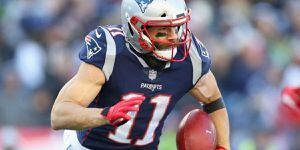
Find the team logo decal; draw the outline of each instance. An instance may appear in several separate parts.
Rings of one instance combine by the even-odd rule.
[[[150,80],[155,80],[157,77],[157,71],[156,71],[152,69],[150,70],[149,71],[149,75],[148,76]]]
[[[204,46],[202,42],[201,43],[198,39],[196,40],[197,42],[200,46],[202,56],[207,57],[209,57],[209,54],[207,50]]]
[[[152,0],[135,0],[138,4],[142,12],[144,13],[148,5],[154,1]]]
[[[98,53],[102,48],[100,47],[94,38],[89,35],[88,34],[85,38],[85,40],[87,51],[87,59],[89,59],[94,55]]]

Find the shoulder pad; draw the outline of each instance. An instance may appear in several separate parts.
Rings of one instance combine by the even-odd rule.
[[[210,69],[211,65],[211,59],[208,51],[202,42],[197,39],[194,35],[192,35],[193,39],[193,44],[195,44],[195,47],[201,59],[202,63],[202,67],[201,76],[202,76],[207,73]]]
[[[204,75],[210,70],[211,64],[211,60],[208,52],[204,45],[193,35],[192,36],[192,43],[191,48],[189,54],[192,62],[193,68],[193,84],[194,84]]]
[[[90,64],[94,65],[99,68],[103,71],[105,75],[107,80],[108,80],[112,72],[115,61],[116,56],[116,49],[115,42],[111,35],[106,29],[102,27],[98,27],[85,36],[84,41],[84,43],[81,50],[79,54],[79,58],[83,61]]]

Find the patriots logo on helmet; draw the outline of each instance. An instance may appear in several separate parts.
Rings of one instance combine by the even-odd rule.
[[[138,4],[142,12],[144,13],[148,5],[154,1],[152,0],[135,0]]]
[[[87,58],[89,59],[94,55],[96,54],[102,49],[98,44],[94,38],[89,35],[88,34],[85,38],[86,48],[87,46]]]

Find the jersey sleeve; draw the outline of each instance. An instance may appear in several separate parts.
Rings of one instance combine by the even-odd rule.
[[[79,53],[79,57],[82,61],[93,65],[97,67],[102,70],[105,76],[107,81],[108,81],[110,76],[112,72],[115,61],[116,49],[114,44],[113,39],[110,34],[106,29],[102,27],[98,27],[98,28],[92,31],[87,35],[86,35],[84,39],[84,43]]]
[[[212,62],[208,51],[202,42],[197,39],[193,34],[192,36],[192,44],[190,52],[190,56],[192,61],[193,67],[193,82],[194,84],[204,75],[209,72],[211,65]]]
[[[202,42],[201,42],[196,38],[195,37],[196,41],[195,39],[196,46],[201,58],[202,64],[202,69],[201,76],[205,75],[210,69],[211,65],[212,62],[208,51]]]

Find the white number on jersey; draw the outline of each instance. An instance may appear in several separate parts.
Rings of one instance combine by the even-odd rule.
[[[172,96],[168,95],[159,94],[150,99],[150,103],[155,106],[152,113],[152,117],[147,126],[147,129],[142,139],[138,139],[134,144],[139,146],[146,145],[152,142],[154,138],[155,134],[154,133],[159,124],[160,121],[163,117],[166,111],[171,99],[171,97]],[[116,128],[115,133],[109,133],[109,134],[108,138],[112,140],[120,143],[129,144],[131,143],[132,139],[129,138],[130,133],[132,128],[133,128],[134,124],[135,117],[137,116],[136,112],[132,113],[130,113],[131,118],[128,122],[123,125]],[[130,93],[132,94],[125,95],[123,98],[126,99],[132,97],[134,97],[141,94]]]

